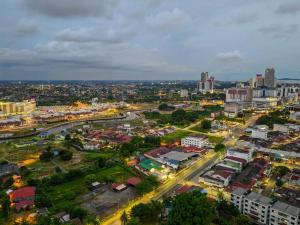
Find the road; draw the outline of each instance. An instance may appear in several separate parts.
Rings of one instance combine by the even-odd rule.
[[[175,178],[168,180],[157,188],[157,189],[135,200],[128,205],[121,209],[113,215],[110,217],[104,220],[102,224],[107,225],[117,225],[121,224],[120,222],[120,218],[124,210],[128,213],[130,212],[131,208],[135,205],[142,203],[146,203],[152,200],[159,200],[165,195],[171,192],[177,184],[183,183],[185,179],[188,179],[196,173],[198,173],[208,167],[215,163],[216,160],[218,160],[218,156],[215,152],[211,152],[207,154],[207,155],[200,159],[196,161],[193,165],[178,172]]]

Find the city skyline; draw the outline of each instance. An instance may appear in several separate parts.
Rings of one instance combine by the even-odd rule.
[[[300,68],[298,62],[300,46],[297,40],[299,36],[300,3],[296,1],[270,0],[262,2],[258,1],[245,2],[241,1],[230,1],[225,3],[189,1],[189,5],[178,1],[167,1],[161,0],[137,2],[133,1],[100,1],[91,0],[83,2],[76,0],[70,4],[70,0],[56,1],[13,0],[13,1],[4,0],[0,15],[0,80],[199,80],[202,71],[207,71],[214,76],[216,80],[226,80],[230,81],[241,80],[245,81],[259,73],[264,73],[265,68],[274,67],[276,71],[275,78],[299,78]]]

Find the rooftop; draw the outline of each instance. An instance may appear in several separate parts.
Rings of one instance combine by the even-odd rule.
[[[298,217],[299,215],[300,217],[300,208],[286,204],[286,203],[279,201],[278,201],[273,205],[272,209],[273,208],[284,213]]]
[[[239,196],[241,196],[247,192],[247,190],[242,188],[238,188],[240,187],[237,188],[232,191],[232,194]]]
[[[255,192],[252,192],[245,197],[245,198],[249,200],[254,201],[263,205],[270,205],[272,203],[272,199],[261,195]]]

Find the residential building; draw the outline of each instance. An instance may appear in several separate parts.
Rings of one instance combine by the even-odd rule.
[[[214,89],[214,78],[213,76],[209,76],[208,72],[205,72],[201,73],[201,79],[198,84],[198,91],[201,92],[205,93],[208,92],[213,93]]]
[[[269,224],[272,225],[299,225],[300,223],[300,208],[295,207],[280,201],[278,201],[271,207],[270,212],[270,220]]]
[[[189,137],[182,138],[181,141],[181,146],[188,147],[192,146],[194,147],[201,148],[208,144],[208,141],[206,137],[201,137],[191,136],[187,136]]]
[[[269,212],[273,202],[271,198],[266,197],[254,192],[250,193],[244,197],[243,210],[243,214],[247,215],[249,216],[260,224],[269,224]]]
[[[246,215],[250,216],[253,219],[259,224],[272,225],[300,225],[300,208],[296,207],[280,201],[275,201],[270,198],[264,196],[254,192],[249,192],[242,188],[237,188],[231,192],[230,202],[239,209],[239,211]]]
[[[246,162],[247,163],[251,161],[252,161],[253,154],[253,150],[249,149],[241,149],[235,148],[231,148],[229,149],[228,149],[226,154],[226,158],[227,158],[231,159],[229,158],[235,157],[240,159],[244,159]]]
[[[268,134],[269,130],[268,126],[264,125],[259,125],[255,126],[255,127],[250,130],[252,130],[251,137],[252,138],[254,138],[266,140],[268,139]]]
[[[243,212],[243,208],[244,198],[248,192],[247,191],[246,189],[241,188],[237,188],[235,189],[231,192],[231,196],[230,201],[240,212]]]

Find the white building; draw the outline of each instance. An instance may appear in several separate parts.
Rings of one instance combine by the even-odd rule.
[[[251,161],[252,161],[253,154],[253,150],[251,149],[238,149],[231,148],[227,150],[226,157],[234,157],[246,160],[247,163]]]
[[[243,208],[243,214],[248,215],[259,223],[262,224],[269,224],[269,213],[272,203],[272,199],[261,195],[257,193],[253,192],[252,192],[244,197]]]
[[[249,216],[258,222],[258,224],[273,225],[300,225],[300,208],[278,201],[274,202],[271,198],[266,197],[254,192],[249,193],[244,189],[238,188],[231,192],[231,197],[230,202],[235,206],[244,214]]]
[[[278,201],[271,207],[270,212],[270,220],[269,224],[272,225],[299,225],[300,223],[300,209],[296,207],[289,205],[280,201]]]
[[[187,98],[189,95],[189,93],[187,89],[181,89],[180,92],[180,97],[183,98]]]
[[[251,137],[254,138],[266,140],[268,139],[268,134],[269,130],[268,126],[264,125],[259,125],[255,126],[255,127],[250,130],[252,130]]]
[[[247,190],[242,188],[237,188],[231,192],[231,196],[230,201],[240,212],[243,212],[243,208],[244,198],[247,193]]]
[[[181,141],[181,146],[186,147],[191,147],[189,146],[196,147],[200,148],[205,146],[209,143],[208,142],[206,137],[198,137],[188,136],[190,137],[182,138]]]

